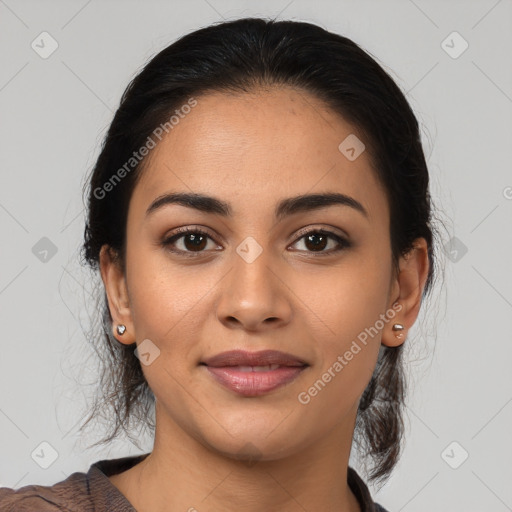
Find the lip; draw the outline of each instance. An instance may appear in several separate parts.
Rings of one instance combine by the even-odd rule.
[[[224,352],[200,362],[215,380],[228,389],[244,396],[260,396],[284,385],[296,379],[309,365],[301,359],[293,355],[273,350],[267,350],[256,352],[251,352],[239,350]],[[271,365],[280,365],[276,368],[256,371],[248,367],[257,366],[268,366]]]
[[[239,350],[233,350],[217,354],[200,362],[210,367],[243,366],[264,366],[274,364],[278,364],[281,366],[304,366],[309,364],[300,358],[291,354],[273,350],[265,350],[254,352]]]

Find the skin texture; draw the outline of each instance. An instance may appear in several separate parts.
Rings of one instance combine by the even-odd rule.
[[[127,344],[149,339],[160,349],[160,356],[142,370],[156,398],[156,428],[154,449],[144,462],[110,479],[140,512],[162,512],[166,510],[231,511],[359,511],[358,503],[345,481],[358,403],[374,369],[381,344],[391,346],[402,344],[417,316],[428,269],[427,242],[418,238],[415,249],[400,261],[400,272],[395,274],[392,269],[387,198],[364,152],[351,162],[338,149],[339,143],[357,130],[308,93],[286,87],[275,87],[237,95],[213,93],[198,97],[198,104],[154,149],[131,199],[128,213],[126,276],[122,273],[104,246],[101,253],[101,275],[107,291],[115,337]],[[243,397],[223,387],[199,363],[204,358],[232,349],[258,350],[275,349],[301,357],[311,365],[292,382],[260,397]],[[365,329],[372,325],[397,302],[402,308],[306,406],[298,401],[298,394],[309,389]],[[340,192],[359,200],[368,212],[368,218],[351,207],[338,205],[292,215],[276,223],[273,210],[279,200],[301,194]],[[233,218],[202,212],[179,205],[166,205],[147,217],[144,213],[154,199],[166,192],[194,192],[210,195],[231,203]],[[161,242],[182,226],[200,227],[210,233],[198,254],[187,235],[175,241],[173,247],[196,255],[189,258],[172,253]],[[339,244],[332,238],[318,250],[298,231],[324,229],[347,238],[351,245],[333,253]],[[249,235],[262,247],[262,254],[249,264],[235,250]],[[401,340],[391,328],[396,321],[406,326]],[[116,324],[126,324],[126,333],[120,337],[115,331]]]

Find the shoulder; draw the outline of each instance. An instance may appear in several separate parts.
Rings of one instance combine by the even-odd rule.
[[[36,491],[32,491],[25,488],[17,490],[6,488],[0,488],[0,509],[3,512],[53,512],[63,510],[55,505],[38,495]]]
[[[5,512],[75,512],[79,510],[86,512],[95,510],[89,496],[86,474],[82,473],[74,473],[66,479],[51,486],[35,485],[27,485],[18,489],[13,489],[4,487],[0,488],[0,511]]]
[[[383,507],[374,501],[367,486],[355,470],[355,469],[349,466],[348,468],[347,479],[349,486],[359,502],[362,512],[389,512]]]
[[[74,473],[64,480],[50,486],[34,485],[28,485],[15,490],[10,488],[0,487],[0,512],[98,512],[115,510],[117,512],[136,512],[124,495],[112,484],[108,477],[128,469],[143,460],[149,453],[133,456],[114,459],[107,459],[98,461],[91,465],[87,473],[79,472]]]

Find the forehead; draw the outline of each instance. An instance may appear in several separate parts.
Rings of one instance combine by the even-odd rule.
[[[339,147],[344,140],[359,136],[356,129],[332,111],[320,100],[302,90],[285,87],[275,87],[242,94],[210,93],[196,97],[197,104],[175,124],[150,153],[140,180],[135,188],[131,201],[135,210],[145,208],[158,196],[168,192],[195,192],[219,197],[233,204],[234,215],[243,214],[244,207],[272,208],[281,198],[327,190],[351,195],[363,204],[372,216],[382,216],[387,208],[385,195],[370,165],[369,155],[364,151],[354,160],[349,160]]]

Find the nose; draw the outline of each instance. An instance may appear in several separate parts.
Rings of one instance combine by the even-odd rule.
[[[292,315],[292,308],[290,299],[293,295],[280,269],[279,262],[271,261],[270,250],[264,250],[254,259],[245,257],[243,253],[234,253],[232,268],[221,282],[220,295],[216,312],[218,320],[229,328],[241,328],[248,331],[255,331],[284,326],[289,323]]]

